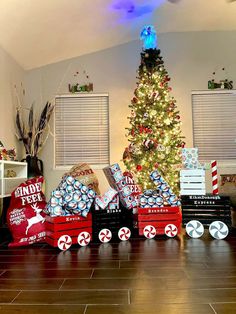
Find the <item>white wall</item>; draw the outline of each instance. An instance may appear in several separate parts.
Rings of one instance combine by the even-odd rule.
[[[0,103],[0,139],[6,148],[11,148],[16,147],[18,154],[18,158],[21,158],[21,146],[16,138],[15,133],[15,115],[16,95],[14,91],[14,86],[16,85],[20,95],[21,93],[21,82],[24,87],[24,71],[4,50],[0,47]]]
[[[136,85],[136,71],[140,62],[141,42],[135,41],[95,53],[53,64],[27,72],[26,81],[27,90],[31,92],[27,101],[35,101],[39,106],[43,106],[47,100],[52,100],[56,94],[63,94],[68,92],[67,84],[73,81],[73,75],[76,71],[86,70],[94,84],[94,92],[110,92],[110,117],[111,163],[118,162],[122,165],[121,161],[123,152],[126,145],[125,128],[128,124],[127,117],[130,111],[128,107]],[[228,73],[228,78],[233,80],[236,85],[236,65],[235,61],[236,51],[236,32],[190,32],[186,33],[168,33],[159,35],[159,44],[165,64],[171,78],[170,86],[174,89],[172,93],[176,99],[181,115],[183,132],[186,137],[187,147],[192,147],[192,123],[191,100],[191,90],[207,89],[207,81],[212,78],[212,72],[219,68],[225,67]],[[44,162],[47,188],[47,194],[57,186],[63,172],[55,171],[53,167],[53,138],[51,137],[42,152],[41,158]],[[100,182],[101,192],[105,191],[108,185],[102,171],[96,171]],[[226,171],[234,172],[233,168]]]

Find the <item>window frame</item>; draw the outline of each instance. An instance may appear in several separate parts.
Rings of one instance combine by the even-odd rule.
[[[88,164],[94,169],[102,169],[110,164],[110,116],[109,107],[110,109],[109,102],[109,94],[107,93],[76,93],[72,94],[63,94],[55,95],[54,100],[54,104],[56,109],[56,99],[59,98],[64,98],[93,97],[107,97],[107,113],[106,111],[107,117],[107,126],[108,148],[108,163],[100,164]],[[53,169],[56,170],[66,171],[72,168],[75,164],[70,165],[66,165],[60,166],[62,165],[56,165],[56,110],[54,110],[53,117],[54,122],[54,126],[53,155]],[[84,163],[85,162],[86,164],[86,160],[82,162]]]
[[[213,90],[193,90],[191,93],[191,100],[192,120],[192,129],[193,143],[193,147],[198,147],[196,146],[195,145],[195,137],[194,120],[193,99],[194,95],[200,95],[219,94],[226,94],[235,95],[235,100],[236,98],[236,90],[228,90],[224,89],[220,90],[221,89],[217,89]],[[222,160],[215,158],[213,159],[217,160],[218,167],[231,168],[236,166],[236,156],[235,154],[235,159]],[[212,160],[206,159],[200,159],[200,156],[199,158],[200,162],[204,162],[208,163]],[[235,146],[236,144],[236,138],[235,140]]]

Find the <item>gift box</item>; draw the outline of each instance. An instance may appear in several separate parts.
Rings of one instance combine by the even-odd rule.
[[[71,176],[68,176],[63,178],[59,185],[57,189],[52,192],[51,197],[47,205],[47,209],[46,210],[49,215],[53,217],[58,216],[64,216],[76,214],[85,217],[87,216],[89,212],[94,200],[96,195],[95,191],[89,188]]]
[[[164,206],[164,202],[163,199],[157,190],[147,190],[143,192],[145,193],[139,195],[139,207],[142,208],[153,208],[160,207]]]
[[[109,188],[109,190],[102,196],[97,196],[95,199],[95,210],[103,209],[107,208],[108,209],[115,209],[119,207],[119,199],[118,192],[115,190],[111,188]]]
[[[114,164],[103,169],[105,175],[109,183],[113,188],[119,192],[119,194],[121,202],[126,208],[131,209],[137,206],[137,202],[132,194],[132,192],[127,184],[118,164]]]
[[[198,156],[198,148],[183,148],[182,151],[182,163],[184,168],[189,169],[197,169],[199,167]]]
[[[162,197],[164,206],[165,205],[178,206],[181,204],[177,196],[173,193],[171,189],[164,179],[159,173],[156,169],[155,171],[152,172],[150,176],[151,179],[157,187],[157,188],[159,191],[160,197]]]

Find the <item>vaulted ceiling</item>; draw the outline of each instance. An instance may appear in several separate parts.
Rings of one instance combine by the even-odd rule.
[[[153,24],[156,28],[158,33],[173,32],[202,31],[214,31],[219,30],[223,31],[236,30],[236,3],[229,0],[174,0],[152,0],[32,0],[0,0],[0,46],[4,49],[26,70],[100,50],[138,39],[141,28],[146,24]]]

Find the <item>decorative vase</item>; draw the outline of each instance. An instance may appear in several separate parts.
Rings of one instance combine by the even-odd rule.
[[[43,175],[43,164],[42,160],[38,159],[39,158],[35,156],[27,155],[25,159],[21,160],[24,161],[26,161],[28,165],[28,178],[30,178]]]

